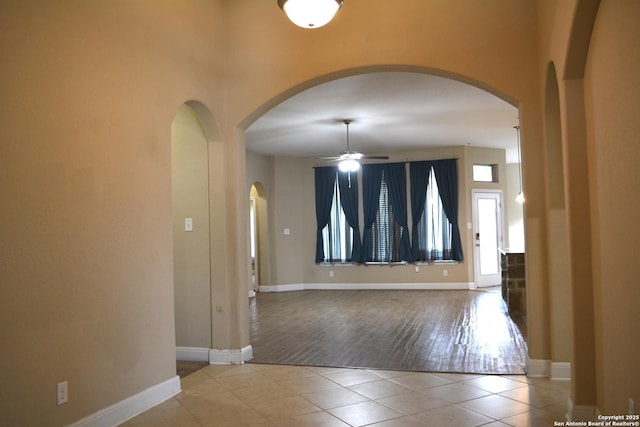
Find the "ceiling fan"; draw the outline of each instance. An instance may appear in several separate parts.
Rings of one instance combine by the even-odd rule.
[[[343,172],[354,172],[358,170],[360,166],[360,160],[369,159],[388,159],[388,156],[376,155],[367,155],[351,150],[349,140],[349,126],[352,121],[348,119],[343,120],[343,122],[346,126],[347,131],[346,144],[346,151],[340,152],[338,156],[322,158],[324,159],[338,161],[338,167]]]

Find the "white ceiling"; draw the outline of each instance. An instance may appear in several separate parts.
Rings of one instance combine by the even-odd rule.
[[[508,163],[517,162],[517,136],[514,126],[518,124],[518,109],[495,95],[468,84],[438,76],[407,72],[378,72],[347,77],[321,84],[291,97],[269,111],[251,125],[246,132],[246,146],[248,150],[268,155],[303,157],[333,156],[346,149],[346,127],[342,120],[350,118],[349,136],[351,149],[368,154],[387,154],[393,151],[419,148],[466,145],[507,149]]]

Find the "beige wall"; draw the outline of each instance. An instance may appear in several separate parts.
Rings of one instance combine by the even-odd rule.
[[[597,399],[598,407],[609,413],[627,413],[628,398],[635,399],[637,409],[640,401],[640,341],[639,337],[640,313],[638,309],[640,266],[635,256],[640,252],[640,230],[637,221],[640,204],[637,194],[640,183],[637,166],[640,161],[640,139],[637,127],[637,120],[640,109],[640,84],[638,77],[640,70],[640,3],[632,1],[607,1],[601,2],[594,28],[584,79],[585,96],[592,214],[595,301],[596,313]]]
[[[636,76],[640,67],[640,48],[637,22],[640,17],[640,3],[632,1],[606,1],[597,2],[565,2],[539,1],[541,78],[547,78],[547,67],[550,62],[556,67],[559,91],[559,124],[554,123],[556,116],[546,117],[550,127],[561,127],[561,136],[564,176],[564,201],[551,191],[549,219],[551,227],[565,222],[568,233],[568,254],[570,294],[573,327],[572,340],[573,344],[572,361],[573,369],[572,398],[579,414],[585,415],[598,409],[601,413],[627,414],[629,397],[638,402],[640,373],[637,366],[640,350],[637,344],[639,319],[634,304],[638,299],[637,277],[639,273],[632,255],[638,252],[637,228],[634,221],[636,199],[633,195],[639,178],[633,171],[638,155],[638,140],[634,125],[640,91]],[[562,203],[566,204],[566,218],[562,219]],[[554,162],[552,150],[547,164]],[[555,95],[547,90],[547,97]],[[549,178],[555,173],[552,167]]]
[[[3,200],[0,212],[0,286],[2,290],[0,378],[0,424],[13,426],[62,425],[76,421],[175,376],[175,352],[171,188],[171,121],[182,102],[199,98],[217,113],[223,109],[217,85],[221,62],[211,51],[220,51],[219,2],[101,2],[67,1],[28,1],[3,1],[0,7],[0,83],[3,99],[0,105],[0,190]],[[69,404],[56,406],[56,383],[68,380]]]

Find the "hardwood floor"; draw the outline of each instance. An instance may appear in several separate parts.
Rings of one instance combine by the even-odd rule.
[[[359,290],[355,291],[314,291],[259,293],[250,302],[251,324],[251,339],[254,355],[253,363],[261,363],[419,371],[494,374],[523,374],[526,360],[526,342],[515,323],[508,316],[504,302],[498,292],[486,291]]]

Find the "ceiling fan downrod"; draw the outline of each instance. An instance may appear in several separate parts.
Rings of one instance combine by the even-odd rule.
[[[347,154],[351,154],[349,139],[349,125],[351,124],[351,120],[349,119],[342,120],[346,126],[346,130],[347,140],[346,138],[347,146]]]

